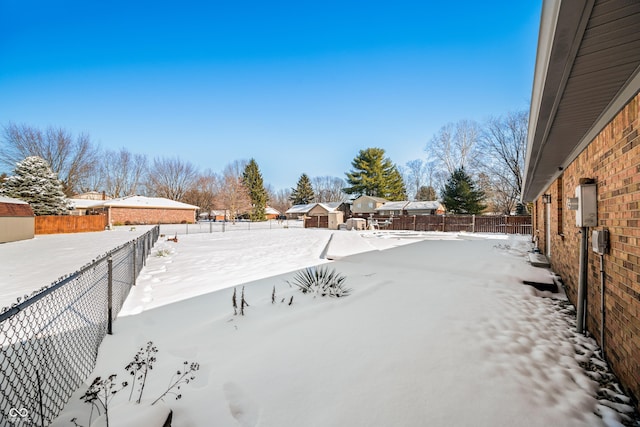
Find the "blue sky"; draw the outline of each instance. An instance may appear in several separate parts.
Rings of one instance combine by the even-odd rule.
[[[125,148],[149,157],[178,156],[200,168],[221,172],[225,165],[236,160],[256,158],[266,183],[277,189],[295,186],[299,175],[344,177],[360,148],[381,147],[398,166],[425,155],[424,146],[442,125],[464,119],[482,120],[511,111],[527,109],[530,101],[541,1],[395,1],[223,1],[193,2],[0,0],[0,126],[11,122],[41,127],[58,126],[75,133],[86,132],[105,149]]]

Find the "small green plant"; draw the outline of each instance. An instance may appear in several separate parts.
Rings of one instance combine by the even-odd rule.
[[[168,249],[160,249],[156,251],[155,256],[158,257],[165,257],[170,255],[171,253],[172,252]]]
[[[351,289],[345,286],[346,277],[336,272],[335,269],[330,269],[325,266],[320,267],[313,267],[307,268],[297,273],[292,282],[286,282],[297,287],[304,293],[311,293],[315,295],[334,297],[340,297],[347,296],[351,293]]]

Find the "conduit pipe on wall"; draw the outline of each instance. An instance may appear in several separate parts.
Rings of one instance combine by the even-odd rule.
[[[606,361],[605,352],[605,335],[604,331],[605,325],[605,284],[604,261],[604,254],[600,252],[600,270],[601,292],[601,314],[600,337],[600,346],[602,350],[602,356]]]
[[[578,296],[576,331],[579,333],[583,334],[585,329],[587,294],[586,295],[587,279],[588,253],[588,227],[581,227],[581,243],[580,254],[579,273]]]

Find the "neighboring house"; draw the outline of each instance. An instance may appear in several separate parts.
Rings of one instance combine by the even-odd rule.
[[[76,216],[104,213],[105,209],[103,205],[104,204],[104,200],[77,198],[73,197],[75,198],[67,199],[71,215],[78,215]]]
[[[334,212],[337,211],[341,204],[341,202],[324,202],[322,203],[315,203],[313,207],[308,211],[307,216],[328,216],[330,212]]]
[[[299,219],[307,215],[311,209],[315,207],[316,203],[310,203],[307,204],[294,205],[285,212],[288,219]]]
[[[277,219],[281,214],[282,213],[278,210],[269,206],[266,206],[265,213],[267,220],[273,219]]]
[[[440,202],[436,201],[412,201],[407,204],[404,208],[407,215],[441,215],[445,214],[445,208]]]
[[[382,216],[399,216],[405,214],[404,210],[406,206],[409,202],[407,201],[395,201],[391,202],[387,202],[380,206],[375,209],[375,214]]]
[[[306,214],[307,219],[305,223],[305,227],[313,227],[334,229],[338,229],[338,226],[344,222],[344,213],[340,208],[344,207],[342,202],[325,202],[321,203],[315,203],[313,207]]]
[[[73,199],[95,200],[108,200],[112,198],[105,195],[107,194],[104,192],[91,191],[91,192],[82,193],[80,194],[74,195]]]
[[[377,208],[383,205],[388,200],[378,197],[363,195],[354,200],[351,207],[351,212],[353,216],[368,216],[375,213]]]
[[[198,215],[199,220],[223,221],[226,219],[229,219],[229,211],[227,210],[212,210],[209,212],[203,212]]]
[[[139,196],[128,196],[121,198],[104,201],[102,205],[107,209],[108,221],[109,225],[128,224],[162,224],[195,223],[197,206],[183,203],[163,198]]]
[[[0,243],[10,242],[34,238],[35,228],[35,217],[32,209],[29,204],[21,200],[7,197],[0,196]]]
[[[640,2],[595,0],[587,2],[544,0],[543,5],[530,115],[523,194],[523,202],[533,202],[534,234],[540,249],[549,258],[552,269],[562,277],[568,297],[583,316],[578,315],[578,329],[586,328],[601,346],[609,364],[627,390],[640,400],[640,214]],[[601,256],[592,250],[592,232],[609,231],[609,249]],[[583,243],[587,245],[586,251],[581,250]],[[572,210],[581,205],[581,211]]]

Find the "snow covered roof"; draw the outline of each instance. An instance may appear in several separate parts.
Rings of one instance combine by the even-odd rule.
[[[112,207],[144,208],[179,209],[194,210],[199,208],[196,206],[164,198],[150,197],[135,195],[137,196],[129,196],[117,199],[104,201],[103,206]]]
[[[383,202],[381,203],[387,202],[387,200],[383,198],[375,196],[362,195],[355,199],[356,200],[357,200],[361,198],[365,198],[373,200],[379,202]]]
[[[278,215],[281,213],[278,210],[269,206],[267,206],[265,210],[265,213],[269,215]]]
[[[413,210],[444,210],[444,206],[440,202],[436,201],[412,201],[407,204],[405,208],[406,211]]]
[[[30,217],[35,216],[31,207],[28,203],[18,199],[0,196],[0,217]]]
[[[323,206],[323,207],[329,211],[334,211],[338,209],[342,203],[343,202],[323,202],[318,204]]]
[[[0,196],[0,203],[15,204],[28,204],[28,203],[24,201],[19,199],[2,196]]]
[[[103,206],[104,200],[87,199],[79,198],[81,199],[75,198],[67,199],[69,205],[74,209],[86,209],[99,207]]]
[[[387,202],[375,209],[375,211],[392,210],[403,210],[405,207],[409,202],[407,201],[395,201],[393,202]]]
[[[305,204],[295,205],[288,209],[285,213],[288,214],[303,214],[308,212],[317,204],[315,203],[308,203],[310,204]]]

